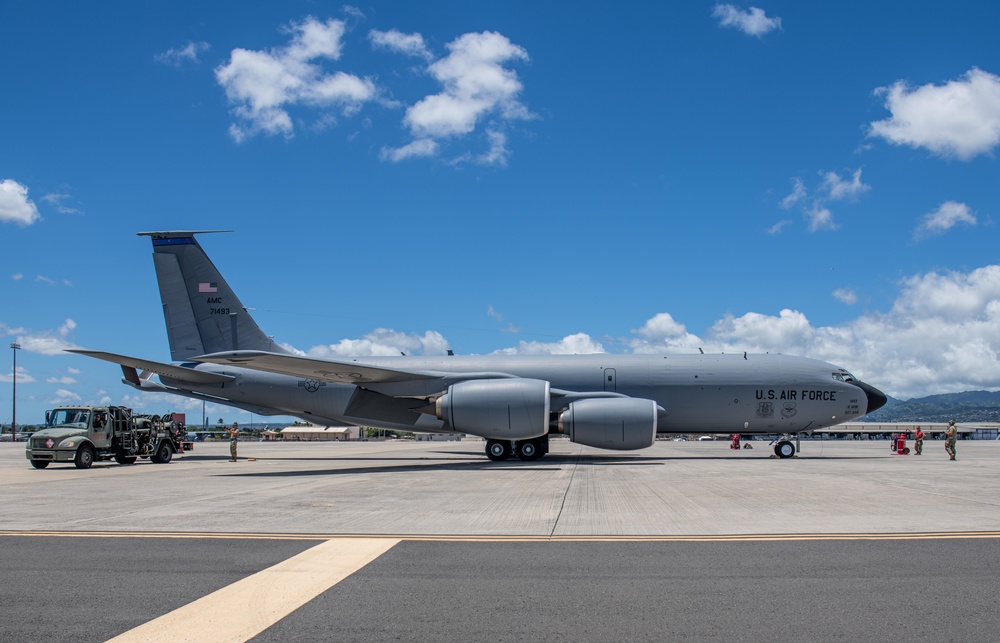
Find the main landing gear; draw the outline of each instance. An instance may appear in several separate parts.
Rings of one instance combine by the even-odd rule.
[[[793,457],[796,452],[796,445],[790,441],[791,435],[787,434],[778,440],[774,447],[774,453],[778,458],[785,459]]]
[[[492,461],[505,461],[512,455],[516,455],[521,461],[534,461],[548,453],[548,440],[547,435],[539,438],[518,441],[504,440],[487,440],[486,447],[486,455]]]

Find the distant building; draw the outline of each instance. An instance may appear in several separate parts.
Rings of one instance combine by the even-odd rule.
[[[280,430],[281,441],[338,441],[357,440],[360,433],[360,428],[356,426],[344,427],[328,427],[312,425],[303,425],[299,424],[286,427]]]
[[[859,439],[886,438],[893,434],[903,432],[912,433],[917,425],[921,426],[928,439],[944,439],[944,432],[948,424],[944,422],[897,422],[891,423],[861,422],[850,422],[825,428],[815,432],[816,436],[841,437]],[[996,439],[1000,433],[1000,423],[958,422],[956,426],[959,439]]]
[[[415,433],[413,438],[417,441],[461,441],[466,434],[454,433]]]

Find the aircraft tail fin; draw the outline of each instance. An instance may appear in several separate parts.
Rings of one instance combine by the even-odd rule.
[[[151,236],[154,251],[153,258],[161,297],[172,361],[185,361],[195,356],[230,350],[258,350],[279,353],[288,353],[262,331],[195,238],[196,234],[229,231],[214,230],[210,231],[181,231],[139,232],[139,236]]]

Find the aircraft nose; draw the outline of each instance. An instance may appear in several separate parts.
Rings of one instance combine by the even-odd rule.
[[[884,406],[887,402],[887,396],[879,390],[872,386],[860,381],[855,381],[855,384],[865,392],[868,402],[866,413],[870,413]]]

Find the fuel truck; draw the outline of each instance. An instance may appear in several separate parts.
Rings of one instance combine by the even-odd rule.
[[[96,461],[113,459],[120,465],[131,465],[141,458],[160,464],[170,462],[174,454],[193,449],[192,443],[185,441],[186,433],[182,414],[146,415],[134,414],[130,408],[119,406],[62,406],[46,412],[46,427],[34,433],[26,444],[26,457],[34,468],[44,469],[51,463],[73,463],[77,468],[87,469]]]

